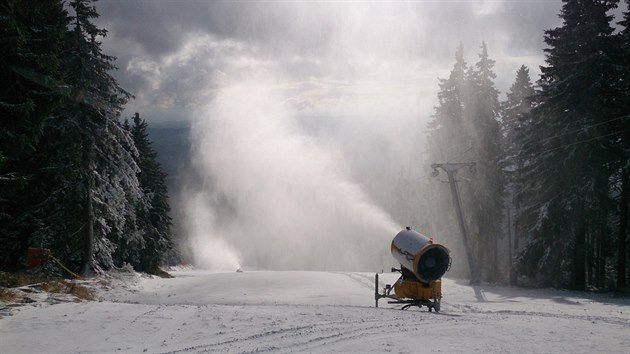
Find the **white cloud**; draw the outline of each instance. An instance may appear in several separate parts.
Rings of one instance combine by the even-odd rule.
[[[134,12],[124,11],[125,5],[119,2],[104,1],[107,9],[119,11],[116,17],[104,15],[113,39],[122,46],[125,70],[118,74],[138,98],[128,106],[137,111],[147,111],[155,108],[188,111],[211,100],[218,89],[235,82],[273,76],[276,88],[291,92],[288,102],[305,114],[335,116],[387,111],[392,115],[405,113],[429,118],[436,101],[438,77],[446,77],[452,65],[455,48],[462,40],[469,64],[475,64],[481,40],[487,41],[491,57],[496,60],[497,84],[502,91],[508,88],[514,74],[513,66],[528,64],[535,68],[543,62],[542,31],[556,21],[558,1],[522,3],[483,0],[447,2],[301,3],[211,3],[203,6],[198,3],[163,4],[157,7],[145,2],[133,7]],[[115,49],[116,45],[106,41],[107,47]],[[535,30],[524,26],[535,22]],[[150,32],[142,23],[151,23]],[[522,63],[513,62],[519,58],[527,59]],[[128,19],[134,13],[137,18]]]
[[[504,4],[504,0],[478,0],[474,5],[474,15],[480,17],[492,15],[499,13],[503,8]]]

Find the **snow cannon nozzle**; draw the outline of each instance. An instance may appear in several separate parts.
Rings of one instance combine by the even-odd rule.
[[[417,232],[406,226],[405,230],[400,231],[394,238],[391,245],[391,251],[392,255],[400,264],[420,281],[427,284],[441,278],[449,268],[451,260],[450,255],[450,251],[444,246],[434,242],[432,237],[428,237]]]

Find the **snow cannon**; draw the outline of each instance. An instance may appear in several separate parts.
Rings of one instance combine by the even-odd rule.
[[[416,279],[423,283],[430,283],[440,279],[448,269],[450,264],[449,250],[445,247],[439,244],[433,243],[432,239],[425,236],[416,231],[408,228],[399,232],[392,241],[391,246],[391,254],[401,265],[405,270],[412,272]]]
[[[395,236],[391,244],[391,254],[401,265],[399,269],[393,267],[391,272],[398,272],[402,274],[393,286],[387,284],[381,293],[379,289],[379,275],[375,274],[375,303],[378,308],[378,300],[383,297],[391,299],[387,303],[403,304],[403,310],[413,306],[421,307],[426,306],[430,312],[434,309],[437,313],[440,309],[441,293],[441,277],[450,269],[451,263],[450,251],[445,246],[433,242],[432,238],[423,235],[407,226]]]

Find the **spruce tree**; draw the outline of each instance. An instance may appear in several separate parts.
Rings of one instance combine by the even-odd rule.
[[[503,197],[504,187],[501,164],[503,156],[498,118],[500,109],[498,97],[499,91],[493,86],[496,75],[493,71],[495,61],[489,58],[487,47],[483,41],[478,61],[468,80],[469,85],[468,114],[469,125],[473,136],[473,145],[472,152],[477,164],[477,173],[471,181],[472,197],[467,201],[472,220],[472,232],[477,241],[477,262],[487,280],[494,281],[499,280],[498,266],[497,242],[502,236]]]
[[[0,170],[0,244],[0,265],[15,267],[29,245],[29,237],[38,225],[33,217],[32,205],[38,203],[37,194],[39,182],[37,171],[40,167],[36,158],[43,134],[50,119],[60,107],[64,92],[63,86],[60,82],[61,74],[59,58],[68,20],[66,12],[59,1],[27,2],[16,0],[8,0],[0,3],[0,88]]]
[[[534,118],[527,148],[523,152],[527,158],[533,159],[524,171],[526,189],[537,192],[528,202],[530,211],[535,216],[527,226],[531,231],[521,259],[527,274],[536,277],[539,285],[567,286],[577,289],[586,288],[586,261],[590,246],[598,248],[599,260],[605,264],[605,249],[609,211],[609,179],[616,149],[607,137],[613,128],[605,123],[614,117],[613,89],[614,75],[610,54],[615,49],[610,45],[613,31],[610,25],[611,17],[606,13],[616,6],[617,1],[583,0],[565,0],[560,15],[563,21],[562,26],[545,32],[547,64],[541,68],[539,104],[533,111]],[[598,278],[602,278],[605,267],[598,265]]]
[[[466,77],[467,65],[464,59],[464,54],[463,45],[459,44],[455,54],[455,63],[451,71],[448,79],[439,79],[438,105],[435,109],[435,113],[432,121],[428,124],[429,133],[428,140],[429,150],[432,156],[435,161],[453,161],[462,157],[461,155],[466,153],[470,142],[465,138],[468,134],[463,123],[464,117],[464,103],[466,91]]]
[[[628,228],[630,216],[630,131],[630,92],[630,0],[625,0],[627,10],[623,15],[623,19],[620,23],[622,29],[616,37],[620,50],[618,70],[619,76],[617,83],[618,111],[617,115],[619,119],[615,123],[615,129],[621,132],[620,138],[621,156],[620,166],[616,183],[619,187],[619,214],[618,218],[616,254],[617,259],[616,270],[617,275],[616,284],[617,290],[622,291],[627,290],[629,272],[627,268],[630,263],[630,253],[628,252],[630,240]]]
[[[135,258],[131,262],[136,269],[152,273],[156,273],[164,255],[172,246],[170,207],[168,201],[168,194],[165,181],[166,175],[157,161],[157,155],[152,147],[147,131],[147,123],[136,113],[133,118],[133,124],[130,128],[134,143],[138,151],[137,162],[140,169],[137,176],[142,190],[146,200],[146,204],[139,204],[136,210],[138,231],[142,234],[143,242],[142,247],[127,255]],[[129,245],[121,245],[121,250],[130,249]]]
[[[502,104],[501,108],[503,139],[503,146],[505,158],[503,167],[508,197],[508,204],[513,211],[513,224],[507,227],[513,227],[514,233],[512,249],[516,252],[519,248],[519,242],[522,232],[522,202],[527,193],[524,184],[523,170],[528,161],[523,152],[526,140],[531,128],[531,113],[535,93],[527,67],[522,65],[516,73],[516,78],[506,95],[506,100]],[[516,283],[516,273],[511,271],[510,276],[511,285]]]
[[[48,197],[41,205],[41,227],[35,235],[75,268],[81,265],[82,272],[87,273],[92,269],[106,268],[114,265],[112,257],[116,245],[109,239],[114,235],[123,235],[129,224],[135,224],[135,205],[142,202],[142,195],[136,174],[139,170],[133,157],[137,153],[129,133],[124,130],[119,122],[120,111],[131,95],[123,90],[109,72],[115,69],[114,58],[103,53],[97,38],[106,35],[106,31],[95,26],[92,21],[99,16],[90,0],[73,0],[69,4],[74,13],[65,43],[66,50],[62,56],[62,65],[69,74],[65,80],[70,88],[70,94],[62,112],[51,124],[48,150],[50,163],[47,169],[49,185]]]

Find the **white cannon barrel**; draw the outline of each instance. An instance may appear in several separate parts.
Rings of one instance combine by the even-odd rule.
[[[440,279],[448,269],[450,264],[450,251],[442,245],[433,243],[433,240],[415,231],[408,228],[399,232],[394,238],[391,245],[391,252],[393,257],[405,268],[411,271],[421,282],[428,283]]]

